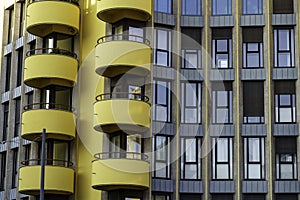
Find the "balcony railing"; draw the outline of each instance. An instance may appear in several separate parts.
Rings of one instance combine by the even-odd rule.
[[[136,42],[143,43],[149,46],[150,45],[150,41],[147,39],[141,36],[128,34],[117,34],[115,35],[109,35],[101,37],[97,40],[97,44],[100,44],[105,42],[116,41],[132,41]]]
[[[73,166],[73,163],[69,161],[58,159],[45,159],[45,165],[52,166],[69,167]],[[33,166],[40,165],[41,163],[41,159],[39,158],[35,159],[32,159],[21,161],[21,165],[26,166]]]
[[[147,161],[147,163],[149,158],[148,155],[142,153],[130,152],[101,152],[103,153],[98,153],[94,155],[95,160],[92,162],[100,160],[113,159],[125,159],[140,160]]]
[[[57,0],[55,1],[68,2],[74,4],[78,6],[79,6],[79,0]],[[28,0],[28,5],[35,2],[46,1],[54,1],[52,0]]]
[[[34,55],[39,55],[50,54],[63,55],[72,57],[76,59],[77,59],[77,55],[74,53],[67,50],[56,48],[37,48],[35,49],[29,50],[26,54],[27,57]]]
[[[149,102],[149,97],[148,97],[137,92],[137,93],[118,92],[117,92],[113,92],[115,93],[107,93],[101,94],[97,96],[96,97],[96,102],[100,101],[116,99],[123,99],[134,100],[143,101],[147,103]]]
[[[60,110],[66,111],[73,112],[73,108],[71,106],[67,105],[52,103],[32,103],[34,104],[29,104],[24,106],[24,111],[32,110],[43,109]]]

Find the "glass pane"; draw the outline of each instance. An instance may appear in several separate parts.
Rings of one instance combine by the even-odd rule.
[[[288,52],[286,53],[279,53],[278,56],[278,66],[281,67],[291,67],[290,57],[290,53]]]
[[[155,7],[156,9],[155,11],[167,13],[170,13],[170,9],[168,4],[169,0],[157,0],[155,1],[156,5]]]
[[[261,165],[259,164],[250,164],[248,165],[249,169],[248,178],[251,179],[260,179],[261,177]]]
[[[229,122],[228,118],[229,119],[228,113],[228,109],[226,108],[222,109],[217,109],[217,117],[216,121],[217,119],[216,123],[227,123]]]
[[[121,142],[120,135],[118,135],[114,137],[111,139],[111,152],[120,152]]]
[[[143,29],[141,28],[133,27],[129,26],[129,35],[133,35],[134,36],[129,36],[129,40],[141,42],[143,42]],[[140,36],[138,37],[133,37],[135,36]]]
[[[258,47],[258,43],[248,43],[248,51],[258,51],[259,50]]]
[[[191,108],[193,109],[187,109],[186,107],[185,112],[185,123],[197,123],[197,109],[193,108],[195,109]]]
[[[214,0],[213,3],[214,3],[213,8],[214,6],[214,13],[212,14],[223,15],[231,14],[231,5],[230,7],[229,2],[231,2],[231,0]]]
[[[186,64],[185,65],[186,68],[197,68],[198,62],[197,54],[196,53],[194,54],[189,53],[189,54],[184,55],[186,56],[185,59],[186,63],[185,61]]]
[[[279,45],[279,50],[290,50],[290,46],[289,33],[291,31],[287,30],[278,30],[278,34],[279,38],[278,37]]]
[[[190,83],[191,84],[186,84],[186,105],[189,106],[195,106],[197,105],[196,88],[196,84]]]
[[[189,164],[185,165],[185,178],[188,179],[196,179],[197,177],[197,169],[195,164]]]
[[[248,53],[247,56],[247,67],[260,67],[259,60],[259,53]]]
[[[292,117],[292,109],[290,108],[281,108],[279,109],[280,115],[280,122],[293,122]]]
[[[166,139],[165,137],[157,136],[156,139],[156,160],[166,160],[166,156],[167,152],[165,151],[167,151],[166,146]]]
[[[261,7],[260,9],[261,4],[260,1],[262,0],[244,0],[244,1],[246,8],[244,11],[245,14],[261,14]]]
[[[258,138],[250,138],[248,139],[249,145],[248,144],[249,154],[249,162],[259,162],[260,160],[260,139]]]
[[[216,54],[216,67],[221,68],[228,68],[229,66],[229,61],[228,54]]]
[[[156,64],[159,65],[164,66],[168,66],[168,52],[164,52],[157,50],[157,59]]]
[[[163,178],[167,176],[166,171],[166,163],[164,163],[156,162],[156,177],[161,177]]]
[[[158,33],[157,39],[158,37],[157,48],[160,49],[167,50],[168,48],[168,39],[167,41],[168,37],[167,36],[168,32],[163,30],[157,30],[157,35]],[[158,0],[161,1],[163,0]]]
[[[216,40],[217,44],[217,52],[227,52],[228,51],[227,42],[229,41],[225,40]]]
[[[228,162],[228,139],[226,138],[218,138],[217,141],[217,162]]]
[[[219,107],[227,107],[228,105],[228,92],[226,91],[218,91],[217,94],[218,94],[217,105]]]
[[[281,179],[292,179],[293,177],[293,165],[291,164],[281,164],[280,167],[281,175]]]
[[[229,177],[229,172],[228,165],[226,164],[218,164],[217,167],[217,177],[215,178],[220,179],[228,179]]]
[[[292,154],[281,154],[280,157],[280,161],[283,162],[292,162],[293,156]]]
[[[186,141],[186,162],[196,162],[196,156],[197,152],[196,151],[196,139],[188,139],[184,140]]]
[[[280,100],[280,106],[291,106],[291,95],[281,95],[279,96]]]
[[[134,134],[136,135],[127,135],[127,152],[130,152],[141,153],[141,136],[138,134]]]
[[[162,81],[157,81],[156,87],[157,91],[157,104],[161,104],[166,105],[167,103],[167,83]]]
[[[200,8],[199,7],[199,2],[198,4],[198,8],[197,5],[197,1],[200,1],[198,0],[182,0],[185,1],[185,8],[181,8],[184,9],[185,9],[185,14],[190,15],[195,15],[200,14],[199,12]]]

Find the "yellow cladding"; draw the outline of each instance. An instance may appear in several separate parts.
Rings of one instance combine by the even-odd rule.
[[[39,110],[32,110],[26,111],[22,113],[22,126],[21,137],[30,140],[34,140],[37,136],[41,135],[42,129],[45,128],[47,133],[47,138],[67,140],[72,140],[75,136],[75,117],[72,112],[57,110],[37,109]]]
[[[149,169],[149,163],[145,161],[140,160],[120,159],[107,159],[105,160],[98,160],[93,162],[92,167],[92,188],[100,190],[110,190],[123,188],[130,189],[139,189],[141,190],[149,188],[149,180],[150,176]]]
[[[125,18],[136,20],[145,21],[149,20],[151,16],[152,10],[151,4],[151,0],[100,0],[102,1],[98,1],[97,7],[98,7],[97,11],[98,11],[97,15],[99,19],[109,23],[113,23],[122,19]]]
[[[105,42],[101,43],[96,46],[96,72],[100,75],[109,77],[113,77],[120,74],[127,72],[128,73],[145,76],[150,73],[150,65],[152,53],[151,48],[147,45],[142,43],[131,41],[112,41],[110,42]]]
[[[37,55],[30,56],[25,59],[24,78],[24,83],[29,86],[37,88],[41,88],[45,87],[49,85],[57,85],[69,87],[73,86],[76,81],[77,76],[78,62],[75,58],[69,56],[53,54],[43,54]]]
[[[67,2],[59,1],[38,1],[40,2],[35,2],[28,5],[27,12],[27,31],[32,34],[41,37],[48,35],[53,32],[61,33],[69,35],[74,35],[78,33],[79,29],[80,10],[78,6]]]
[[[118,130],[123,130],[143,132],[147,130],[150,126],[150,105],[147,103],[142,101],[121,99],[115,99],[111,100],[98,101],[94,105],[94,110],[97,119],[96,123],[97,123],[94,127],[96,130],[101,131],[108,133],[114,132]]]
[[[70,168],[61,167],[57,166],[45,166],[45,193],[58,194],[74,194],[74,170]],[[19,192],[24,194],[33,195],[38,195],[40,191],[40,176],[41,166],[27,166],[19,168]]]

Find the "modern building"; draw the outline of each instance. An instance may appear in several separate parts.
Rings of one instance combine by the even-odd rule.
[[[300,198],[300,166],[299,119],[300,95],[299,75],[300,59],[299,54],[300,6],[297,0],[112,0],[2,0],[3,5],[0,9],[3,14],[3,34],[1,50],[0,111],[0,200],[38,200],[41,189],[41,151],[46,151],[44,188],[46,200],[229,200],[296,200]],[[46,133],[46,144],[44,150],[41,145],[43,129]]]

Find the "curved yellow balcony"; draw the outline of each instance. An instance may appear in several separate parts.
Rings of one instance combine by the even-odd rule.
[[[96,97],[96,102],[94,105],[94,110],[97,120],[94,129],[101,132],[110,133],[121,130],[125,131],[144,132],[148,130],[150,126],[150,105],[148,102],[148,97],[142,96],[134,97],[135,94],[125,93],[116,93],[110,94],[102,94]]]
[[[72,87],[76,81],[77,78],[78,62],[76,58],[76,54],[64,50],[56,49],[46,49],[46,51],[52,51],[49,53],[30,55],[31,51],[27,53],[28,57],[25,59],[24,78],[24,83],[29,86],[36,88],[43,88],[50,85],[56,85],[68,87]],[[40,51],[45,51],[45,49],[41,49]],[[34,51],[38,51],[36,48]]]
[[[40,136],[41,136],[42,131],[44,127],[46,131],[47,138],[65,140],[72,140],[75,136],[75,117],[73,113],[67,110],[58,110],[63,109],[60,105],[50,104],[34,104],[32,105],[25,106],[26,111],[22,113],[22,129],[21,134],[22,138],[29,140],[33,140]]]
[[[58,194],[69,195],[74,193],[74,170],[70,168],[63,167],[57,166],[45,166],[45,186],[44,186],[46,194]],[[24,194],[31,195],[38,195],[40,192],[40,178],[41,166],[27,166],[19,168],[19,192]]]
[[[107,77],[114,77],[121,74],[127,73],[142,76],[147,76],[150,72],[150,66],[152,54],[152,51],[149,45],[149,41],[141,37],[132,35],[114,35],[112,36],[106,36],[99,39],[96,48],[96,62],[95,64],[96,68],[95,70],[99,75]]]
[[[150,180],[149,163],[143,159],[145,157],[141,154],[133,153],[101,153],[95,155],[96,159],[92,164],[92,185],[93,189],[102,190],[129,189],[140,190],[148,189]]]
[[[40,37],[44,37],[52,33],[58,33],[68,35],[74,35],[78,33],[79,29],[80,10],[78,6],[74,4],[67,2],[57,0],[57,1],[53,0],[49,1],[41,0],[43,1],[36,1],[28,5],[27,10],[27,31],[32,34]]]
[[[97,9],[98,13],[97,14],[98,18],[106,22],[110,23],[114,23],[120,20],[125,18],[130,19],[142,21],[146,21],[150,19],[152,11],[151,0],[99,0],[97,5]]]

